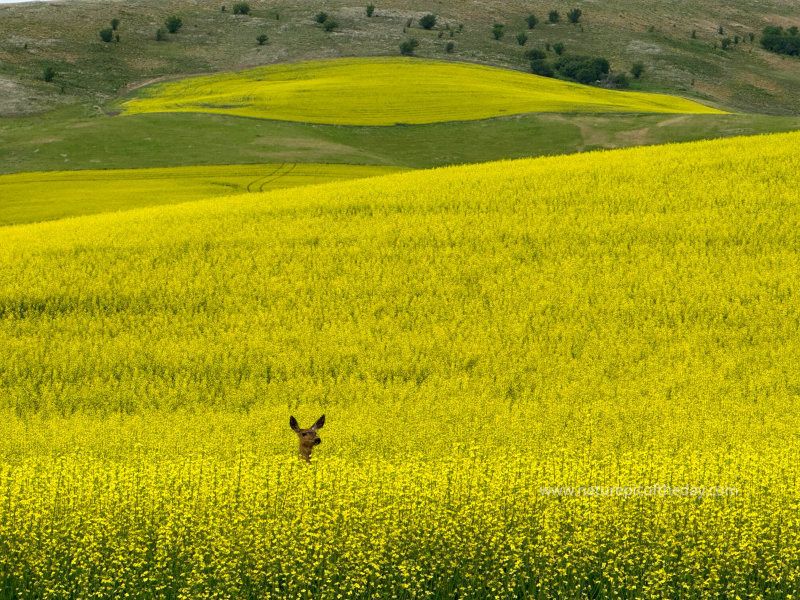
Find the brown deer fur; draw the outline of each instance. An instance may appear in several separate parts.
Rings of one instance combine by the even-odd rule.
[[[302,460],[310,463],[310,456],[312,451],[315,446],[321,443],[321,439],[317,436],[317,431],[323,427],[325,422],[325,415],[322,415],[310,428],[304,429],[300,428],[297,421],[294,416],[290,416],[290,427],[299,436],[299,455]]]

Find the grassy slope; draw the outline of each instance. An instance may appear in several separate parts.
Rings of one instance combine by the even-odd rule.
[[[155,84],[137,91],[132,98],[122,100],[125,114],[164,112],[203,112],[325,124],[367,125],[421,124],[478,119],[535,112],[590,113],[654,113],[717,114],[721,111],[673,96],[609,90],[486,66],[404,58],[357,58],[262,67],[242,71]]]
[[[73,169],[110,169],[200,165],[285,162],[379,164],[417,168],[550,154],[563,154],[603,147],[617,147],[791,130],[800,126],[800,118],[751,115],[661,115],[639,116],[568,115],[540,114],[461,123],[366,128],[301,124],[207,114],[146,114],[117,118],[85,114],[73,107],[35,118],[0,121],[0,173]]]
[[[164,204],[171,204],[239,193],[254,193],[270,190],[380,175],[396,172],[396,168],[384,166],[362,166],[283,163],[272,164],[161,168],[153,169],[102,170],[39,172],[0,176],[0,225],[16,224]]]

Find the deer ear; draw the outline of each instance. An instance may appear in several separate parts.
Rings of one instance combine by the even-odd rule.
[[[297,421],[294,416],[290,416],[290,420],[289,422],[291,429],[297,433],[299,433],[299,429],[300,429]]]
[[[311,428],[314,432],[320,429],[324,426],[325,422],[325,415],[323,414],[314,424]]]

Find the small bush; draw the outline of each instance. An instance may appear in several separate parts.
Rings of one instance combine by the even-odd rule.
[[[436,22],[436,16],[432,14],[428,14],[420,18],[419,23],[421,27],[427,30],[431,29],[435,26]]]
[[[335,29],[339,27],[339,25],[337,21],[331,19],[327,19],[323,24],[323,29],[327,32],[331,32]]]
[[[183,24],[182,20],[180,17],[173,15],[168,18],[165,22],[165,26],[168,32],[172,34],[176,34],[179,31]]]
[[[567,16],[569,23],[577,24],[579,22],[582,12],[580,8],[574,8],[567,13]]]
[[[221,7],[221,12],[225,12],[226,11],[226,7],[227,6],[223,5]]]
[[[246,2],[238,2],[233,4],[233,14],[238,15],[249,15],[251,10],[250,5]]]
[[[256,39],[258,43],[260,46],[265,44],[268,40],[268,36],[265,34],[260,34]]]
[[[751,44],[753,43],[755,38],[755,34],[752,32],[751,31],[748,35]]]
[[[499,40],[503,37],[504,33],[504,24],[494,23],[492,32],[495,39],[495,40]]]
[[[404,41],[399,45],[400,51],[402,56],[408,56],[413,55],[414,51],[419,45],[418,40],[412,38]]]
[[[167,38],[167,33],[165,29],[161,28],[159,28],[156,33],[156,41],[165,41]]]
[[[612,82],[615,87],[623,89],[628,88],[630,84],[629,78],[623,73],[619,73],[613,77]]]
[[[370,18],[373,14],[375,9],[375,5],[373,4],[369,4],[366,8],[366,16]]]
[[[558,43],[553,44],[553,49],[556,54],[560,56],[564,53],[565,49],[565,45],[560,42],[556,42]]]
[[[554,71],[552,67],[548,61],[539,59],[540,60],[532,60],[530,64],[531,72],[534,74],[547,77],[551,77],[554,75]]]
[[[538,19],[535,15],[531,14],[527,16],[525,20],[529,29],[533,29],[538,23]]]
[[[718,34],[720,35],[724,35],[724,30],[722,26],[719,26],[718,29]]]
[[[645,70],[645,65],[641,62],[634,62],[630,70],[632,76],[637,79],[641,77]]]
[[[111,25],[112,30],[116,31],[118,29],[120,22],[121,21],[117,18],[113,18],[110,23]]]
[[[558,11],[556,10],[551,10],[549,13],[548,17],[548,21],[551,23],[558,23],[560,20],[560,15]]]
[[[516,36],[516,37],[518,44],[522,46],[526,44],[528,37],[524,32],[520,33]]]
[[[448,54],[449,54],[453,53],[454,49],[454,42],[451,41],[447,43],[445,49]]]
[[[529,60],[544,60],[547,56],[545,52],[539,49],[530,49],[525,52],[525,58]]]
[[[43,73],[43,80],[46,82],[52,82],[56,75],[56,72],[54,68],[50,66],[44,68]]]
[[[328,18],[328,14],[324,12],[320,12],[315,15],[314,19],[316,23],[323,24]]]
[[[411,27],[413,22],[413,18],[408,18],[405,25],[405,28],[409,28]]]
[[[105,28],[107,29],[100,30],[99,34],[102,41],[108,43],[112,41],[113,37],[113,30],[110,28]]]
[[[732,39],[728,37],[721,39],[721,46],[722,50],[728,50],[733,43]]]
[[[696,30],[692,30],[691,34],[691,38],[694,39],[696,39],[697,35],[696,34]]]

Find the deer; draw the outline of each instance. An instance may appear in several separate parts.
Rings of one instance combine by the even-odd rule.
[[[321,441],[316,432],[323,427],[325,422],[325,416],[324,414],[309,428],[305,429],[301,429],[297,421],[294,416],[290,416],[290,427],[299,436],[299,457],[306,462],[310,462],[310,456],[314,446],[319,445]]]

